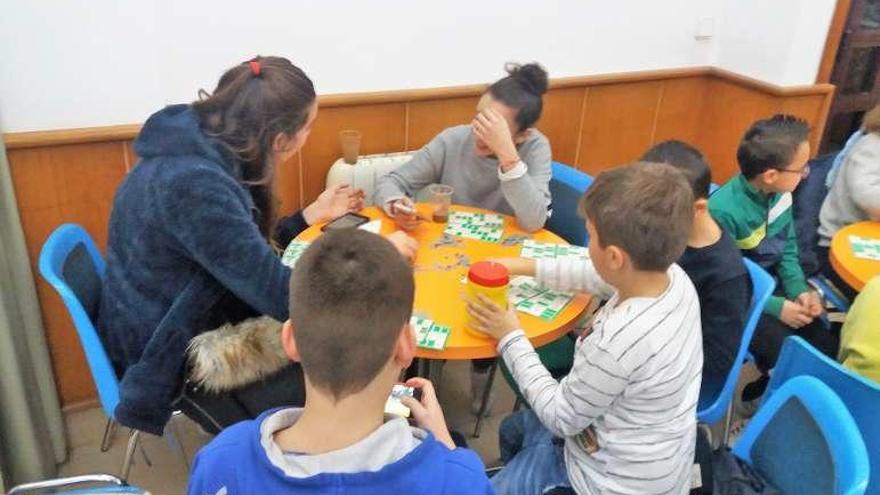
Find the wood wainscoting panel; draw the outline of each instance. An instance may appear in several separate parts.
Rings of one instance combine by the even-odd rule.
[[[810,137],[811,153],[814,157],[818,151],[829,107],[824,104],[832,99],[823,94],[815,94],[813,95],[807,95],[782,98],[780,112],[791,114],[806,119],[810,124]]]
[[[651,145],[658,114],[658,107],[664,83],[660,80],[641,83],[632,83],[591,87],[587,95],[584,109],[580,148],[577,167],[589,174],[594,175],[603,170],[622,164],[634,161]]]
[[[780,110],[780,100],[776,97],[737,83],[717,78],[710,78],[704,98],[703,111],[697,142],[698,147],[702,150],[712,168],[714,182],[721,184],[740,172],[736,159],[736,150],[743,134],[754,121],[771,116]]]
[[[806,118],[812,124],[814,144],[823,130],[833,92],[832,85],[780,87],[715,68],[694,68],[574,77],[554,80],[545,98],[544,115],[537,125],[550,139],[554,159],[592,173],[637,159],[651,144],[668,139],[680,139],[692,143],[705,153],[719,184],[739,171],[734,155],[743,132],[755,120],[783,111]],[[5,134],[4,138],[31,262],[35,268],[40,248],[50,232],[65,222],[81,223],[104,248],[113,194],[126,173],[138,162],[131,143],[141,125]],[[486,85],[458,87],[322,96],[320,113],[303,152],[277,167],[276,192],[281,202],[279,214],[289,214],[313,200],[323,190],[329,166],[341,155],[338,132],[347,128],[363,132],[361,154],[419,149],[446,127],[471,123],[479,97]],[[62,302],[34,269],[35,279],[61,401],[67,405],[94,398],[94,387],[76,335]]]
[[[130,172],[132,168],[136,165],[139,160],[138,156],[134,149],[134,140],[130,140],[125,142],[124,148],[124,162],[126,173]]]
[[[537,128],[548,137],[551,146],[553,160],[571,165],[575,164],[577,159],[577,146],[581,130],[581,118],[586,89],[575,87],[571,88],[550,89],[544,98],[544,104],[542,117],[537,124]]]
[[[420,101],[408,103],[407,133],[407,150],[418,150],[427,144],[438,134],[446,128],[461,125],[469,125],[476,115],[476,107],[480,96],[468,96],[428,101]]]
[[[106,247],[109,216],[115,191],[125,175],[126,140],[57,146],[15,149],[9,150],[8,157],[23,229],[33,271],[55,377],[62,403],[69,404],[94,397],[95,390],[78,338],[67,311],[56,292],[39,275],[37,266],[40,250],[51,232],[63,223],[76,223],[82,225],[94,239],[103,252]]]
[[[680,140],[696,146],[700,129],[703,105],[707,87],[707,81],[705,77],[688,77],[664,82],[654,135],[652,144],[672,139]]]
[[[384,104],[324,108],[320,110],[307,143],[302,150],[302,204],[306,205],[315,200],[325,187],[327,173],[331,165],[342,155],[339,134],[341,130],[352,129],[361,131],[362,135],[360,154],[384,153],[404,150],[406,135],[406,105],[402,103]]]

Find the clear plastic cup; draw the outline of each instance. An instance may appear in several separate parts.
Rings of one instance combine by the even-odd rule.
[[[361,132],[357,130],[344,130],[340,132],[340,142],[344,161],[349,164],[353,164],[357,163],[361,141]]]
[[[433,184],[427,189],[430,195],[432,207],[432,220],[437,223],[446,223],[448,219],[450,207],[452,203],[452,197],[454,190],[451,186],[440,184]]]

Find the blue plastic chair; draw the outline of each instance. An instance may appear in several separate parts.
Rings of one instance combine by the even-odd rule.
[[[94,325],[100,302],[102,285],[105,273],[105,263],[93,240],[81,226],[74,224],[64,224],[52,233],[43,246],[39,261],[39,270],[48,283],[57,291],[69,312],[75,326],[97,389],[101,405],[108,419],[101,445],[101,451],[107,452],[115,426],[114,412],[119,402],[119,384],[117,375]],[[127,481],[140,434],[139,430],[131,429],[125,456],[122,461],[121,478]],[[180,437],[174,432],[178,442]],[[185,451],[184,460],[188,463]]]
[[[738,350],[732,366],[720,389],[719,384],[703,383],[698,403],[697,412],[698,421],[709,424],[713,424],[725,417],[725,425],[723,441],[727,445],[732,417],[733,396],[742,366],[747,357],[749,345],[765,305],[775,288],[776,282],[765,270],[751,260],[744,258],[743,261],[750,276],[752,285],[752,296],[746,322]]]
[[[127,494],[140,495],[146,494],[146,490],[133,486],[128,485],[122,480],[112,475],[101,474],[97,475],[82,475],[36,482],[16,486],[11,489],[8,495],[22,495],[28,493],[63,493],[69,495]],[[82,488],[81,485],[89,485],[89,488]]]
[[[840,398],[830,388],[814,377],[801,376],[789,380],[764,402],[732,450],[733,454],[753,467],[782,493],[804,495],[855,495],[864,493],[868,483],[869,471],[868,458],[864,443],[853,418]]]
[[[786,339],[768,385],[765,401],[774,395],[787,381],[799,376],[811,376],[820,380],[837,394],[854,419],[864,441],[871,467],[870,481],[866,493],[880,495],[880,385],[848,369],[821,353],[800,337],[793,336]]]
[[[97,314],[105,271],[105,263],[98,249],[86,231],[80,226],[73,224],[65,224],[54,231],[43,246],[39,262],[39,270],[48,283],[52,285],[61,297],[72,319],[79,336],[91,372],[97,388],[101,406],[110,418],[119,402],[118,380],[113,367],[104,349],[93,322]]]
[[[557,162],[551,163],[552,175],[550,183],[550,189],[552,201],[552,214],[546,223],[545,228],[565,239],[570,244],[581,246],[586,246],[589,241],[584,219],[578,214],[578,202],[593,181],[592,177],[570,166]]]

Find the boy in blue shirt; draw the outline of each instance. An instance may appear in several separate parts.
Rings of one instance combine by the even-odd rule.
[[[454,446],[430,381],[414,378],[406,383],[423,391],[421,400],[403,399],[419,427],[412,427],[403,418],[384,415],[385,402],[403,370],[412,362],[416,344],[410,322],[414,289],[412,269],[389,242],[379,236],[359,230],[327,232],[307,249],[293,270],[290,285],[291,318],[282,326],[281,343],[287,356],[303,365],[306,388],[306,407],[274,410],[226,429],[197,455],[188,490],[189,495],[290,494],[344,493],[359,494],[412,493],[439,494],[493,494],[482,463],[472,451]]]

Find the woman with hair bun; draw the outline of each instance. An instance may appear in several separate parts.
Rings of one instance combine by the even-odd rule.
[[[476,115],[470,125],[460,125],[445,129],[413,156],[411,160],[378,181],[375,200],[403,230],[413,229],[421,222],[415,212],[412,198],[422,189],[431,184],[438,183],[453,186],[453,203],[483,208],[515,216],[520,227],[528,231],[536,231],[544,226],[550,205],[551,151],[548,139],[533,127],[542,114],[543,95],[548,89],[548,73],[539,64],[507,64],[505,68],[508,75],[492,84],[479,100]],[[471,409],[474,414],[478,414],[493,358],[473,361],[471,380]],[[486,415],[491,412],[491,395],[490,406],[486,408]]]
[[[542,114],[543,96],[548,87],[547,73],[539,64],[532,63],[527,65],[509,64],[505,67],[508,75],[492,84],[477,103],[477,114],[470,125],[461,125],[445,129],[401,167],[379,180],[375,200],[399,226],[407,230],[416,227],[419,221],[412,208],[414,195],[429,184],[440,183],[453,186],[453,203],[483,208],[515,216],[520,227],[533,232],[544,226],[550,203],[551,151],[548,139],[533,127]]]

